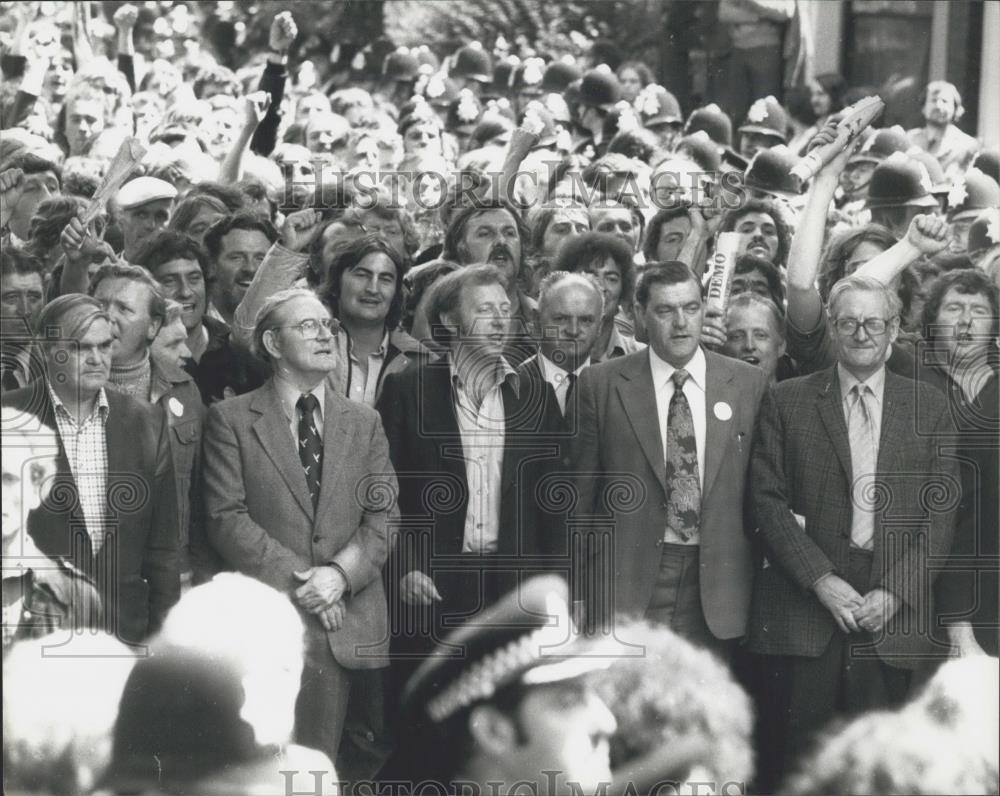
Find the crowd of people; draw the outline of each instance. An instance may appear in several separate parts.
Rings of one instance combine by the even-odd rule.
[[[749,96],[735,119],[716,103],[684,109],[648,66],[596,44],[584,57],[469,41],[451,54],[373,42],[321,85],[310,63],[288,63],[299,30],[291,11],[273,17],[266,51],[234,73],[198,44],[190,4],[107,10],[105,39],[89,34],[79,4],[15,5],[0,64],[0,204],[2,285],[4,781],[9,793],[771,793],[998,793],[1000,502],[1000,152],[959,129],[963,99],[950,82],[926,85],[922,129],[868,126],[847,140],[837,122],[870,91],[825,74],[808,81],[811,118],[793,117],[775,96]],[[708,286],[719,263],[731,265],[730,287],[710,302]],[[816,162],[808,181],[795,176],[807,155]]]

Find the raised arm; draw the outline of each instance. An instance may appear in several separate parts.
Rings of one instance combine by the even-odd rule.
[[[847,147],[816,174],[808,191],[806,206],[801,215],[791,243],[788,259],[787,278],[787,317],[790,323],[801,332],[814,331],[822,320],[823,304],[816,283],[825,236],[827,215],[842,172],[854,147]],[[836,124],[830,121],[810,142],[809,149],[836,140]]]
[[[904,238],[888,249],[860,267],[855,274],[874,278],[885,285],[889,285],[909,266],[925,256],[932,256],[945,248],[948,244],[950,233],[947,221],[942,218],[925,214],[913,218]]]
[[[122,6],[114,13],[113,20],[116,30],[117,69],[122,72],[126,79],[132,92],[136,92],[136,86],[134,60],[135,52],[133,33],[138,17],[138,9],[130,3]]]
[[[256,91],[244,97],[244,122],[231,147],[220,166],[219,181],[225,184],[233,184],[242,178],[242,163],[244,156],[250,145],[252,138],[269,111],[272,104],[272,97],[263,91]]]
[[[294,212],[287,217],[282,227],[280,241],[271,246],[235,312],[232,328],[233,339],[247,348],[252,337],[257,314],[266,299],[278,291],[292,287],[298,279],[302,277],[308,260],[308,255],[304,253],[321,228],[323,218],[319,210],[305,209]]]
[[[250,147],[253,152],[266,157],[274,150],[277,140],[277,135],[281,120],[281,106],[283,99],[287,74],[287,52],[297,35],[297,27],[290,12],[284,11],[275,16],[272,22],[269,34],[269,51],[265,68],[257,89],[271,96],[271,103],[252,135]]]

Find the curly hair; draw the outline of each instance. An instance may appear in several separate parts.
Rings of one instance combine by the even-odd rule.
[[[631,303],[636,281],[636,271],[631,250],[626,242],[617,236],[603,233],[589,232],[566,240],[561,246],[553,263],[552,270],[573,273],[585,271],[592,265],[601,266],[609,257],[614,260],[620,271],[622,279],[622,286],[620,303],[625,304]]]
[[[1000,290],[987,274],[978,269],[961,269],[944,273],[930,284],[926,302],[923,307],[922,322],[924,337],[929,341],[934,341],[936,329],[939,325],[937,319],[945,296],[952,289],[964,295],[982,295],[986,297],[991,307],[991,316],[992,320],[991,335],[996,336],[1000,330]]]
[[[612,767],[616,768],[659,749],[697,737],[707,742],[703,758],[692,763],[714,774],[717,782],[748,782],[754,771],[752,746],[753,710],[751,699],[734,680],[727,667],[709,652],[695,646],[668,629],[641,620],[616,629],[620,637],[645,649],[645,655],[624,658],[608,669],[594,676],[596,689],[616,718],[619,729],[612,740]]]
[[[787,264],[787,259],[791,241],[791,231],[784,220],[781,212],[772,200],[762,199],[752,199],[740,206],[729,210],[724,213],[719,228],[719,232],[729,232],[734,231],[740,219],[752,212],[763,213],[769,215],[773,221],[775,226],[779,243],[778,252],[774,259],[774,264],[783,267]]]

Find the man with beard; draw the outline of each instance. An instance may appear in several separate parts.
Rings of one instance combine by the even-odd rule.
[[[530,232],[517,210],[501,200],[470,204],[454,213],[445,236],[443,257],[465,265],[484,263],[495,265],[503,278],[510,308],[510,323],[504,357],[514,368],[534,353],[536,342],[537,303],[524,292],[521,282],[524,277],[524,242],[530,238]]]
[[[791,235],[777,207],[771,201],[760,199],[753,199],[725,213],[719,227],[719,232],[736,232],[741,236],[737,256],[749,254],[769,261],[781,269],[785,268],[791,239]]]
[[[950,177],[957,178],[970,166],[979,149],[977,140],[960,130],[955,124],[962,118],[964,111],[960,94],[954,85],[945,81],[932,81],[927,87],[923,98],[922,111],[925,121],[925,127],[910,129],[907,134],[914,144],[937,158],[941,166]]]

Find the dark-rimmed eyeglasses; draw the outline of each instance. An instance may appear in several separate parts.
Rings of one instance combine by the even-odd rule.
[[[868,318],[862,321],[854,318],[839,318],[834,321],[834,325],[838,333],[843,336],[854,336],[859,328],[863,327],[866,333],[871,336],[880,335],[884,333],[892,319],[872,318]]]

